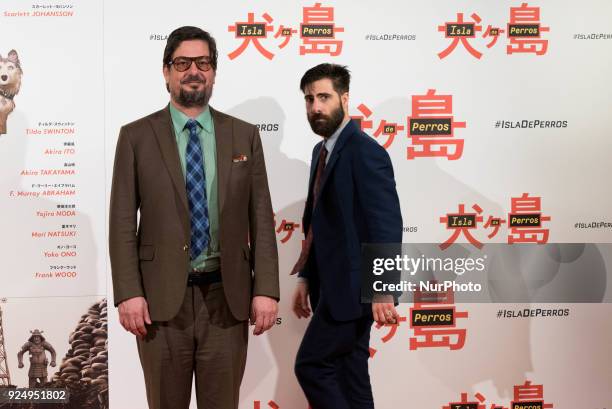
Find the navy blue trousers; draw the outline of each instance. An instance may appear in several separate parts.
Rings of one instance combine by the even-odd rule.
[[[370,332],[373,321],[370,304],[364,306],[363,316],[353,321],[336,321],[331,316],[323,300],[317,303],[310,323],[307,328],[296,357],[295,373],[312,409],[374,409],[373,399],[368,369]]]

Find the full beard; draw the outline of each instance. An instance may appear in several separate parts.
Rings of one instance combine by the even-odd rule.
[[[308,116],[308,120],[313,131],[316,134],[326,138],[330,137],[338,128],[340,126],[345,115],[342,105],[340,104],[337,109],[331,112],[329,116],[322,114],[315,114]]]
[[[206,87],[206,81],[200,78],[194,78],[188,77],[183,80],[178,91],[174,90],[171,93],[172,97],[182,106],[187,108],[198,107],[203,107],[207,105],[212,95],[212,88]],[[185,89],[182,85],[191,81],[198,81],[204,84],[204,88],[201,90],[193,90]]]

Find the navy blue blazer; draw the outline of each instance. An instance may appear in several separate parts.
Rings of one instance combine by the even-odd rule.
[[[310,296],[314,308],[320,297],[328,307],[333,318],[339,321],[354,320],[363,314],[364,308],[361,303],[361,244],[366,243],[401,243],[403,227],[400,207],[391,160],[386,150],[373,139],[362,131],[354,120],[350,120],[339,136],[323,173],[318,200],[313,209],[313,184],[320,151],[324,140],[313,148],[308,195],[302,221],[306,233],[312,224],[313,242],[305,268],[299,275],[308,279]]]

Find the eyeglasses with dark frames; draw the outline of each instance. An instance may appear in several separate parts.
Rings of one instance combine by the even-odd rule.
[[[184,72],[188,70],[194,61],[199,70],[205,72],[211,69],[211,61],[209,57],[204,56],[190,57],[179,56],[174,58],[174,59],[167,64],[173,66],[179,72]]]

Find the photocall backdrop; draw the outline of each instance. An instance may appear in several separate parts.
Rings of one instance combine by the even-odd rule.
[[[57,385],[80,384],[91,407],[146,408],[144,384],[134,338],[120,327],[113,303],[107,248],[107,213],[115,146],[120,126],[162,108],[169,102],[162,74],[162,54],[168,34],[176,27],[193,24],[210,32],[217,40],[220,58],[210,106],[258,125],[262,138],[274,210],[280,261],[281,300],[278,324],[264,336],[250,338],[247,368],[241,390],[241,408],[307,409],[307,404],[293,374],[294,357],[308,321],[295,319],[289,305],[296,278],[288,275],[300,251],[304,232],[301,226],[312,148],[320,139],[309,128],[299,81],[305,70],[324,61],[347,65],[352,73],[349,114],[387,150],[392,159],[402,210],[405,243],[462,243],[467,247],[491,243],[610,243],[612,238],[612,196],[609,183],[611,146],[607,121],[612,105],[612,5],[602,0],[568,1],[322,1],[209,2],[184,0],[167,3],[136,1],[4,0],[0,6],[0,140],[2,227],[0,291],[0,385],[28,386],[27,368],[18,368],[16,354],[37,328],[57,350],[57,366],[49,369],[49,380]],[[439,409],[494,408],[603,408],[612,406],[612,330],[609,319],[612,306],[581,299],[578,293],[573,299],[590,303],[399,305],[400,325],[372,328],[370,370],[377,408],[413,407]],[[412,320],[416,310],[451,309],[452,325],[419,325]],[[568,261],[575,270],[583,254],[580,250]],[[610,287],[604,267],[598,286]],[[553,279],[580,281],[582,277],[561,275]],[[612,260],[604,253],[601,264],[609,267]]]

